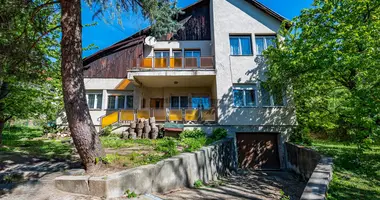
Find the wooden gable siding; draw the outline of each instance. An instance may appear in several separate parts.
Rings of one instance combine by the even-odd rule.
[[[143,53],[143,42],[126,48],[118,51],[109,55],[102,57],[92,62],[85,66],[84,77],[89,78],[125,78],[127,75],[127,70],[132,68],[136,59],[142,57]]]
[[[211,30],[210,25],[211,27],[209,0],[204,1],[200,2],[195,5],[188,8],[184,9],[185,14],[179,16],[179,21],[184,21],[183,28],[173,35],[171,39],[178,40],[211,40]],[[169,34],[169,38],[170,36],[172,34]]]

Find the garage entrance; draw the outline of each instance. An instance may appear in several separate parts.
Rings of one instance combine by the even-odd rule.
[[[280,169],[280,165],[278,147],[278,133],[261,133],[254,132],[252,133],[236,133],[239,167],[243,168],[247,168],[269,170],[275,170]]]

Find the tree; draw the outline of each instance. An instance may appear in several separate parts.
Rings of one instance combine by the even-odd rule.
[[[279,35],[284,39],[277,43],[278,48],[270,48],[265,54],[269,68],[268,72],[269,84],[273,88],[280,85],[288,85],[292,87],[297,110],[297,116],[301,128],[309,129],[313,132],[324,132],[357,143],[360,147],[364,147],[378,138],[380,133],[380,34],[380,2],[376,0],[335,0],[331,1],[323,0],[314,0],[313,8],[303,10],[300,16],[294,18],[290,23],[290,28],[284,23]]]
[[[2,0],[0,10],[0,23],[1,27],[0,32],[0,106],[0,145],[2,142],[2,131],[6,122],[12,118],[38,118],[43,117],[48,120],[53,118],[60,106],[61,99],[59,97],[60,92],[59,55],[59,46],[58,39],[59,35],[58,24],[59,14],[53,6],[48,6],[39,12],[35,12],[45,0],[28,1],[18,0]]]
[[[99,137],[92,122],[88,107],[86,102],[83,75],[82,52],[82,35],[81,12],[81,0],[60,0],[61,12],[61,22],[62,30],[61,49],[62,53],[61,58],[61,68],[63,92],[65,109],[69,126],[73,140],[83,163],[87,171],[92,171],[96,165],[97,159],[105,155],[104,154]],[[157,35],[161,35],[165,33],[174,32],[179,25],[172,16],[179,11],[174,4],[167,0],[117,0],[115,1],[99,0],[93,1],[86,1],[96,9],[96,14],[103,14],[107,11],[115,13],[121,13],[122,11],[133,12],[141,11],[146,18],[149,18],[152,24],[151,29],[153,34]]]

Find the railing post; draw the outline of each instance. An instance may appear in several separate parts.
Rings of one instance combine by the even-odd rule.
[[[165,121],[169,121],[169,108],[165,108]]]
[[[120,125],[121,121],[121,119],[120,121],[121,117],[121,110],[118,110],[118,122]]]
[[[155,61],[154,63],[155,57],[153,55],[152,60],[152,69],[156,68],[155,67],[154,65]]]

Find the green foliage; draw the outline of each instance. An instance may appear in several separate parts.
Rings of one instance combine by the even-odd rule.
[[[194,182],[194,187],[196,188],[200,188],[204,186],[203,181],[199,180],[198,180]]]
[[[348,145],[345,143],[333,141],[320,140],[318,141],[313,141],[313,147],[322,154],[333,157],[334,161],[334,172],[332,180],[329,185],[328,194],[328,199],[332,200],[349,199],[380,199],[380,145],[375,146],[373,145],[370,146],[372,150],[364,150],[363,153],[357,154],[357,149],[356,145]]]
[[[306,127],[299,127],[291,134],[289,140],[294,143],[302,145],[312,145],[312,140],[310,134],[310,129]]]
[[[155,150],[162,152],[163,152],[169,157],[176,155],[179,153],[177,148],[178,144],[178,142],[176,139],[169,137],[164,137],[163,139],[157,140],[156,146],[157,145]]]
[[[72,147],[67,139],[63,140],[56,140],[41,138],[43,134],[42,129],[38,128],[16,127],[7,127],[4,131],[3,135],[4,139],[2,148],[0,146],[0,152],[16,152],[34,156],[49,158],[71,158],[72,154]]]
[[[59,45],[59,31],[60,15],[56,11],[55,5],[48,5],[37,11],[36,10],[39,5],[48,2],[48,0],[27,1],[17,0],[10,0],[6,1],[2,1],[0,9],[0,18],[5,20],[0,31],[0,42],[1,46],[0,55],[0,121],[4,121],[10,117],[17,119],[37,118],[42,118],[48,121],[56,118],[56,113],[63,108],[61,98],[60,80],[59,59],[60,52]]]
[[[282,190],[280,190],[280,196],[281,194],[280,200],[290,200],[290,196],[285,194],[286,193]]]
[[[201,137],[197,138],[184,138],[181,140],[181,144],[185,147],[184,150],[186,152],[192,152],[200,149],[201,147],[205,146],[207,142],[207,138],[205,137]]]
[[[107,136],[111,135],[113,127],[110,125],[111,126],[107,126],[103,129],[102,130],[102,134],[103,136]]]
[[[116,19],[119,25],[123,26],[122,19],[122,14],[125,12],[131,12],[137,14],[145,19],[149,20],[150,24],[150,35],[160,37],[164,35],[170,33],[174,33],[178,31],[182,26],[176,19],[178,15],[182,13],[181,9],[176,6],[176,1],[158,0],[143,0],[129,1],[126,3],[122,0],[112,1],[90,0],[86,0],[86,2],[95,12],[93,17],[99,17],[106,21],[111,23]]]
[[[287,96],[293,96],[297,110],[297,119],[301,127],[309,127],[311,132],[320,132],[338,136],[358,144],[359,148],[367,148],[371,141],[378,140],[380,133],[380,48],[380,19],[380,6],[377,0],[364,0],[360,1],[354,0],[335,1],[315,0],[312,8],[303,10],[300,16],[294,18],[291,22],[292,26],[288,30],[284,23],[279,35],[284,38],[277,43],[278,48],[270,48],[265,52],[266,62],[268,66],[268,82],[271,88],[277,88],[284,85],[288,86]]]
[[[206,137],[206,133],[200,129],[196,129],[192,130],[186,130],[182,132],[179,136],[181,140],[184,138],[199,138]]]
[[[227,137],[227,130],[223,128],[218,128],[214,129],[211,136],[209,137],[213,140],[217,141],[223,139]]]
[[[137,195],[134,191],[130,191],[129,189],[127,190],[126,190],[124,194],[125,194],[127,198],[136,198],[137,196]]]

